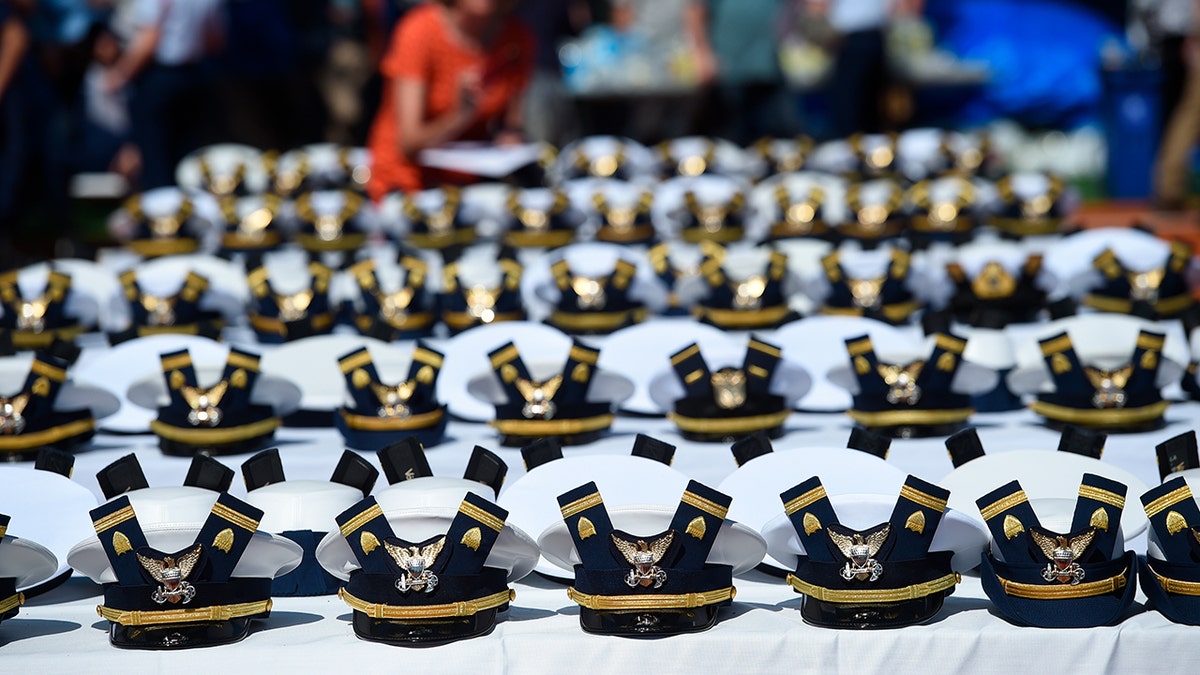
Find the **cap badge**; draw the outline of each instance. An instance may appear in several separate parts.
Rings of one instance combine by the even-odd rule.
[[[474,286],[466,290],[466,302],[469,314],[483,323],[490,323],[495,320],[495,304],[500,294],[502,289],[493,290],[483,286]]]
[[[311,288],[292,295],[276,295],[276,303],[279,308],[279,318],[286,323],[304,319],[307,315],[308,309],[314,297],[314,292]]]
[[[380,315],[389,322],[403,322],[407,317],[407,311],[414,297],[415,291],[411,286],[407,286],[394,293],[377,293],[376,298],[380,307]]]
[[[515,383],[518,390],[525,401],[521,414],[528,419],[538,419],[547,420],[552,419],[556,412],[557,407],[552,400],[564,380],[561,374],[542,382],[518,378]]]
[[[416,546],[402,547],[384,541],[384,547],[402,572],[402,576],[396,581],[395,586],[401,593],[406,594],[411,590],[422,591],[432,593],[439,581],[437,576],[430,570],[445,543],[445,536],[419,550]]]
[[[716,402],[720,408],[727,410],[736,409],[745,403],[747,396],[747,379],[745,373],[741,370],[733,368],[723,368],[712,374],[711,380]]]
[[[1048,536],[1035,530],[1031,530],[1031,535],[1038,547],[1050,561],[1042,573],[1043,578],[1048,582],[1056,581],[1063,584],[1078,585],[1085,577],[1085,572],[1077,561],[1094,539],[1096,534],[1096,528],[1089,528],[1087,531],[1069,540],[1063,536]]]
[[[174,305],[177,298],[171,297],[162,297],[145,294],[140,297],[140,303],[147,313],[147,323],[151,326],[170,326],[175,324],[175,316]]]
[[[572,288],[577,297],[578,308],[582,310],[600,310],[604,308],[607,302],[604,284],[599,280],[587,277],[579,276],[572,279]]]
[[[849,289],[851,293],[853,304],[860,309],[874,309],[879,307],[881,302],[882,288],[887,277],[881,277],[874,279],[849,279]]]
[[[883,573],[883,565],[874,558],[890,534],[890,523],[864,536],[858,533],[850,535],[841,534],[827,529],[827,534],[845,558],[849,559],[840,573],[841,577],[848,581],[854,579],[873,582],[879,579]]]
[[[1133,365],[1131,364],[1115,370],[1104,370],[1091,367],[1085,367],[1085,373],[1092,385],[1096,391],[1092,399],[1093,406],[1099,409],[1122,408],[1126,405],[1127,399],[1124,388],[1133,372]]]
[[[26,423],[23,413],[31,397],[26,393],[22,393],[10,398],[0,396],[0,435],[18,435],[24,430]]]
[[[223,414],[219,406],[228,388],[228,380],[222,380],[209,389],[190,386],[182,386],[181,392],[185,400],[191,409],[188,414],[188,422],[193,426],[201,426],[214,427],[220,424]]]
[[[1150,271],[1139,273],[1131,273],[1127,275],[1130,286],[1130,295],[1135,300],[1153,303],[1158,301],[1159,289],[1165,275],[1165,268],[1161,267]]]
[[[18,330],[40,333],[45,329],[45,314],[49,304],[49,300],[46,295],[32,302],[20,302],[16,314]]]
[[[917,380],[924,366],[924,361],[917,361],[903,366],[881,364],[877,366],[877,370],[889,388],[887,400],[891,405],[902,404],[913,406],[919,402],[922,392]]]
[[[372,391],[381,405],[376,412],[380,418],[393,418],[406,419],[411,415],[411,411],[407,404],[415,392],[416,382],[409,380],[394,386],[389,386],[374,382],[371,383]]]
[[[612,538],[615,545],[633,569],[629,570],[624,580],[629,587],[633,588],[637,586],[659,588],[667,581],[667,572],[661,568],[657,564],[665,554],[673,542],[675,531],[671,531],[647,544],[643,539],[632,542],[621,539],[614,534]]]
[[[765,277],[759,275],[755,275],[744,281],[737,283],[733,303],[735,309],[742,310],[749,310],[758,309],[762,306],[764,293],[767,285]]]
[[[136,554],[138,561],[154,580],[162,584],[152,594],[151,599],[156,603],[186,604],[196,596],[196,589],[186,580],[200,559],[203,549],[202,545],[197,544],[192,550],[178,557],[166,556],[161,559],[152,558],[140,553]]]

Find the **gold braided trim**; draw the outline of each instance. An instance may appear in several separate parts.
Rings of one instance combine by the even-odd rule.
[[[434,426],[440,422],[444,415],[444,409],[437,409],[429,412],[410,415],[406,418],[395,417],[391,418],[350,413],[344,410],[338,410],[342,418],[348,428],[356,430],[373,431],[404,431],[422,429]]]
[[[1169,594],[1191,596],[1195,597],[1200,595],[1200,583],[1173,579],[1163,576],[1156,571],[1148,564],[1157,581],[1164,591]]]
[[[162,371],[167,372],[192,366],[193,364],[190,353],[184,353],[161,359]]]
[[[1056,234],[1060,229],[1062,220],[1058,218],[1044,218],[1030,219],[999,217],[993,217],[990,222],[993,227],[1007,233],[1019,236],[1034,236]]]
[[[573,516],[603,503],[602,497],[599,492],[595,492],[578,499],[561,507],[562,518],[567,519]]]
[[[382,517],[383,513],[378,504],[374,504],[350,519],[340,526],[340,532],[344,538],[349,536],[375,518]]]
[[[910,225],[913,231],[924,234],[959,234],[968,232],[975,228],[975,222],[973,218],[969,216],[961,216],[955,219],[953,226],[949,228],[945,228],[941,221],[937,224],[932,224],[928,216],[919,215],[912,217]]]
[[[966,341],[940,333],[935,336],[935,342],[936,346],[946,351],[961,355],[965,349]]]
[[[863,227],[858,222],[843,224],[835,229],[842,236],[865,241],[877,241],[888,238],[897,237],[903,233],[905,224],[902,218],[892,214],[878,229]]]
[[[303,248],[310,251],[349,251],[358,249],[366,243],[367,235],[360,233],[343,234],[333,241],[327,241],[308,233],[296,234],[296,242]]]
[[[7,526],[5,525],[0,525],[0,540],[1,540],[6,536],[7,530]]]
[[[126,247],[135,253],[147,258],[196,252],[198,245],[197,240],[189,238],[172,238],[170,239],[147,239],[131,240],[126,243]]]
[[[1139,333],[1136,342],[1136,348],[1157,351],[1162,351],[1165,341],[1165,335],[1152,335],[1144,333]]]
[[[184,623],[198,623],[222,621],[269,612],[273,602],[269,599],[260,601],[195,608],[157,611],[126,611],[109,608],[101,605],[97,607],[97,612],[101,617],[114,623],[126,626],[139,626]]]
[[[569,351],[569,358],[590,365],[594,366],[598,363],[599,352],[592,350],[583,348],[573,344]]]
[[[1192,496],[1189,486],[1185,485],[1155,499],[1143,507],[1148,518],[1153,518],[1164,510]]]
[[[1134,408],[1084,409],[1064,406],[1041,401],[1035,401],[1029,405],[1033,411],[1053,420],[1085,425],[1099,429],[1121,428],[1127,425],[1150,421],[1159,418],[1170,405],[1170,401],[1165,400],[1145,406]]]
[[[880,311],[887,319],[898,322],[903,320],[919,309],[919,303],[914,300],[905,302],[886,305],[881,306]],[[835,307],[824,305],[819,310],[821,314],[844,316],[864,316],[865,312],[862,308],[852,307]]]
[[[1029,584],[1011,581],[998,576],[996,577],[1006,595],[1014,597],[1037,600],[1051,600],[1076,599],[1096,596],[1114,592],[1124,588],[1127,582],[1126,576],[1127,568],[1117,575],[1097,581],[1082,583],[1075,585],[1047,585]]]
[[[873,345],[870,337],[866,337],[847,344],[846,349],[849,356],[858,356],[870,353],[873,349]]]
[[[483,322],[479,318],[469,312],[459,312],[443,311],[441,315],[443,322],[453,329],[460,330],[472,327]],[[491,323],[496,323],[510,321],[519,321],[524,319],[524,314],[518,311],[516,312],[496,312],[493,317]]]
[[[681,499],[682,503],[689,505],[722,520],[727,516],[728,508],[689,491],[685,491]]]
[[[450,232],[436,234],[412,233],[407,236],[408,242],[416,248],[427,249],[439,249],[458,244],[468,244],[476,240],[476,231],[472,228],[457,228]]]
[[[340,368],[343,374],[348,374],[357,369],[372,363],[372,358],[370,352],[364,349],[360,352],[348,356],[339,361]]]
[[[83,326],[70,326],[36,333],[30,331],[16,330],[11,331],[13,346],[18,349],[32,349],[48,347],[57,339],[65,341],[71,341],[84,332]]]
[[[740,241],[744,236],[744,228],[740,227],[726,227],[722,226],[717,232],[709,232],[701,228],[686,228],[681,230],[679,234],[682,240],[691,243],[700,243],[706,241],[720,243],[730,243]]]
[[[23,593],[17,593],[9,597],[0,600],[0,614],[6,613],[25,603],[25,597]]]
[[[417,347],[413,353],[412,358],[415,362],[426,364],[438,369],[442,368],[444,361],[444,357],[440,354],[429,349],[421,347]]]
[[[784,507],[786,515],[790,516],[812,504],[827,497],[826,491],[822,485],[818,486],[800,495],[785,503]]]
[[[900,497],[904,498],[928,509],[939,512],[944,512],[948,502],[911,487],[908,485],[903,485],[900,491]]]
[[[801,580],[792,574],[787,574],[787,583],[798,592],[817,600],[836,603],[885,603],[906,601],[920,599],[936,593],[952,589],[962,579],[958,573],[952,573],[934,580],[893,589],[876,589],[848,590],[830,589],[814,585]]]
[[[653,237],[655,233],[653,225],[646,224],[632,227],[624,230],[620,230],[610,225],[604,225],[597,231],[595,236],[597,240],[601,241],[617,243],[627,243],[644,241]]]
[[[910,410],[870,411],[848,410],[847,414],[853,419],[869,427],[879,427],[912,424],[919,424],[926,425],[955,423],[965,421],[975,412],[973,408],[961,408],[957,409],[933,410]]]
[[[697,608],[731,600],[736,596],[736,590],[733,586],[700,593],[660,595],[656,594],[630,595],[591,595],[580,593],[570,586],[567,591],[570,599],[581,606],[592,610],[643,611]]]
[[[282,241],[279,234],[271,230],[254,235],[250,235],[234,232],[224,234],[221,243],[224,248],[233,249],[268,249],[273,248]]]
[[[638,323],[644,320],[647,314],[647,310],[643,308],[610,312],[582,312],[578,313],[558,311],[552,312],[549,321],[553,324],[568,331],[579,330],[612,330],[633,323]]]
[[[204,429],[186,429],[169,425],[157,420],[152,420],[150,424],[151,431],[160,437],[168,440],[196,445],[211,444],[221,444],[247,440],[272,432],[280,426],[281,420],[275,416],[250,424],[226,428]]]
[[[433,312],[413,312],[395,316],[391,318],[380,316],[384,323],[397,330],[419,330],[434,324],[435,318]],[[367,315],[360,315],[355,319],[355,323],[362,332],[370,329],[374,317]]]
[[[770,228],[769,233],[772,238],[779,239],[783,239],[796,237],[817,236],[828,233],[830,229],[824,220],[820,219],[815,219],[806,224],[808,228],[797,227],[792,225],[785,221],[776,222]]]
[[[76,421],[39,431],[26,433],[15,436],[7,437],[0,436],[0,451],[8,452],[33,450],[48,445],[94,430],[95,426],[95,420],[90,418]]]
[[[1073,344],[1069,335],[1064,334],[1057,337],[1041,342],[1040,347],[1043,356],[1048,356],[1065,351],[1072,348]]]
[[[676,413],[668,413],[667,417],[680,429],[687,432],[728,434],[749,433],[754,431],[773,428],[782,425],[791,414],[792,410],[784,410],[774,413],[753,416],[722,418],[696,418],[683,416]]]
[[[699,354],[699,346],[694,344],[671,357],[670,361],[673,366],[677,366],[693,356]]]
[[[258,528],[259,521],[234,510],[222,503],[217,502],[212,506],[211,514],[252,533]]]
[[[1110,505],[1118,509],[1124,509],[1125,498],[1118,494],[1108,490],[1088,485],[1081,485],[1079,491],[1078,496]]]
[[[1087,294],[1083,300],[1083,304],[1104,312],[1128,314],[1132,309],[1133,302],[1125,299],[1102,296],[1094,294]],[[1174,296],[1154,302],[1155,311],[1163,315],[1172,315],[1184,311],[1193,303],[1192,296],[1185,294]],[[1161,349],[1161,341],[1158,348]]]
[[[250,313],[249,318],[250,325],[258,332],[274,334],[286,337],[288,333],[287,325],[282,321],[276,318],[263,316],[258,314]],[[334,318],[331,313],[323,313],[310,317],[310,323],[315,330],[321,330],[333,325]]]
[[[257,356],[241,353],[231,351],[227,358],[227,365],[237,368],[241,368],[258,373],[259,367],[259,359]]]
[[[413,620],[473,616],[482,611],[502,606],[516,599],[516,590],[509,589],[477,599],[446,604],[417,606],[398,606],[366,602],[352,595],[343,588],[339,589],[338,596],[351,608],[376,619]]]
[[[459,513],[469,517],[497,532],[502,531],[504,526],[504,520],[474,505],[464,501],[459,508]]]
[[[508,231],[503,236],[504,244],[518,248],[555,248],[565,246],[574,240],[575,232],[571,230],[551,230],[544,232],[516,231]]]
[[[571,435],[602,430],[610,427],[614,418],[614,414],[605,414],[592,417],[571,419],[537,420],[495,420],[488,423],[505,435],[528,436]]]
[[[30,364],[29,369],[32,374],[45,376],[56,382],[61,382],[66,380],[67,376],[67,371],[63,370],[57,366],[49,364],[40,359],[34,359],[34,363]]]
[[[766,354],[775,358],[782,358],[782,352],[780,348],[774,346],[752,338],[748,348]]]
[[[1026,503],[1028,500],[1026,493],[1022,490],[1018,490],[980,509],[981,516],[987,521],[1022,503]]]
[[[720,327],[736,329],[741,328],[751,328],[775,324],[784,319],[792,311],[787,305],[751,310],[738,310],[711,308],[699,306],[693,307],[692,312],[695,317],[702,320],[707,319]]]
[[[516,359],[519,355],[517,347],[510,343],[508,346],[490,356],[490,363],[493,369],[499,368],[503,365]]]
[[[140,326],[136,328],[137,335],[140,337],[155,335],[172,334],[186,334],[195,335],[199,333],[199,328],[198,324],[184,324],[186,325],[164,326]]]
[[[135,512],[130,504],[116,511],[93,522],[94,530],[99,534],[135,517]]]

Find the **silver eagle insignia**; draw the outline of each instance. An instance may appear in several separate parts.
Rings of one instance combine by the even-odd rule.
[[[412,590],[430,593],[438,586],[439,579],[430,569],[444,546],[446,540],[444,536],[428,545],[421,548],[415,546],[404,547],[384,542],[385,549],[403,573],[395,584],[396,589],[405,595]]]
[[[657,565],[669,548],[674,539],[674,530],[648,543],[642,539],[634,542],[624,540],[613,534],[612,539],[615,545],[629,564],[633,566],[624,579],[625,583],[632,588],[637,586],[659,588],[666,582],[668,573]]]
[[[1050,536],[1034,530],[1030,530],[1031,536],[1038,547],[1050,561],[1042,572],[1043,578],[1048,582],[1056,581],[1065,584],[1076,585],[1085,579],[1085,572],[1077,561],[1091,544],[1096,536],[1096,528],[1090,528],[1081,534],[1070,539],[1060,535]]]
[[[847,581],[854,579],[873,582],[879,579],[883,573],[883,565],[874,558],[890,534],[890,523],[864,536],[858,533],[850,535],[842,534],[827,528],[828,535],[841,553],[848,561],[840,572],[840,576]]]
[[[196,596],[196,589],[186,579],[195,568],[202,554],[203,546],[198,544],[192,550],[177,556],[165,556],[161,559],[151,558],[140,553],[136,554],[138,561],[154,580],[162,584],[152,594],[151,599],[156,603],[187,604]]]

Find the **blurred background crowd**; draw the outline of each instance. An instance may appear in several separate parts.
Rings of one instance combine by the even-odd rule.
[[[379,177],[396,176],[380,189],[416,189],[429,181],[404,175],[403,165],[416,151],[452,140],[543,141],[559,146],[585,134],[619,134],[646,143],[693,134],[719,136],[745,146],[762,137],[805,135],[819,139],[924,126],[981,129],[1009,137],[1018,168],[1052,170],[1084,183],[1105,172],[1105,147],[1124,143],[1151,160],[1127,163],[1148,186],[1153,157],[1159,160],[1152,197],[1165,209],[1184,205],[1200,122],[1198,0],[438,0],[0,0],[0,225],[64,233],[78,218],[71,205],[78,174],[106,174],[111,192],[126,194],[173,183],[176,164],[189,150],[229,141],[279,151],[321,141],[371,148]]]

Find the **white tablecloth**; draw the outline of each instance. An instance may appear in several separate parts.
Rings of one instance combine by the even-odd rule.
[[[134,652],[115,649],[107,643],[107,623],[95,614],[101,588],[78,576],[48,594],[29,600],[17,618],[0,624],[0,672],[172,673],[403,671],[415,673],[549,673],[582,670],[601,672],[881,672],[1087,672],[1189,672],[1195,661],[1194,643],[1200,629],[1175,625],[1138,602],[1120,625],[1086,630],[1050,630],[1014,626],[992,613],[976,577],[967,576],[935,620],[927,625],[880,631],[843,631],[805,626],[797,612],[801,598],[778,579],[756,572],[735,580],[737,598],[716,627],[704,633],[649,641],[587,635],[579,628],[577,607],[567,599],[564,585],[535,575],[515,585],[517,598],[490,636],[429,649],[398,648],[356,640],[349,624],[349,609],[334,597],[276,599],[270,618],[258,624],[246,641],[224,647],[170,652]],[[76,461],[75,479],[97,491],[94,472],[126,453],[136,452],[152,485],[178,485],[182,480],[190,460],[162,456],[153,437],[101,435]],[[1180,403],[1168,410],[1168,427],[1155,432],[1110,436],[1103,459],[1127,468],[1150,485],[1158,484],[1154,444],[1200,425],[1200,403]],[[340,437],[331,430],[281,430],[277,439],[288,478],[327,479],[343,447]],[[1041,426],[1030,412],[979,415],[973,420],[988,453],[1019,449],[1055,449],[1059,434]],[[774,445],[780,453],[808,446],[844,446],[852,424],[844,415],[794,415],[788,423],[788,434]],[[953,468],[941,439],[896,440],[887,461],[935,483]],[[674,467],[714,487],[736,467],[726,445],[685,444],[675,456]],[[518,450],[498,447],[493,431],[483,425],[452,423],[448,435],[496,450],[510,464],[509,485],[524,471]],[[647,433],[669,441],[677,438],[667,420],[619,417],[613,434]],[[460,476],[467,459],[465,451],[440,452],[436,446],[426,453],[437,474]],[[221,459],[234,469],[249,455]],[[585,446],[565,449],[567,454],[593,452]],[[1135,495],[1130,495],[1129,508],[1139,508]],[[232,492],[245,494],[238,479]],[[1144,552],[1144,536],[1133,547]]]

